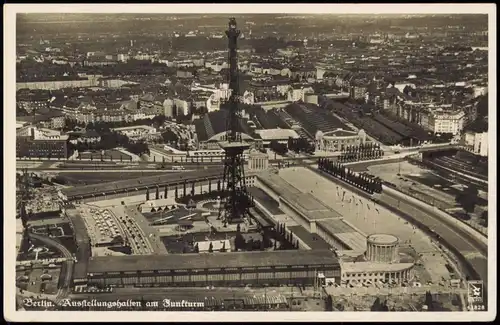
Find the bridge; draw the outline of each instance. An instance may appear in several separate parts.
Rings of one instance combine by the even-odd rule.
[[[26,159],[16,158],[16,162],[20,165],[23,164],[34,164],[38,163],[53,164],[59,163],[60,164],[67,163],[67,165],[75,164],[76,165],[93,165],[97,167],[109,165],[112,166],[133,166],[156,165],[174,166],[175,165],[197,165],[202,164],[207,166],[214,165],[220,166],[221,160],[221,156],[205,157],[177,157],[172,161],[149,161],[121,162],[107,159],[103,160],[96,160],[92,161],[88,160],[77,160],[55,159],[42,158],[36,159]],[[436,145],[431,145],[416,147],[394,149],[400,153],[415,153],[438,152],[448,150],[458,150],[462,148],[460,145],[452,144],[434,144]],[[298,161],[315,158],[337,158],[341,153],[333,153],[328,155],[318,156],[285,157],[278,159],[271,159],[270,162],[287,161]]]
[[[66,173],[81,172],[118,172],[122,173],[135,172],[151,172],[172,173],[187,172],[197,170],[210,170],[220,168],[220,162],[215,163],[197,162],[186,162],[181,164],[177,163],[158,163],[142,162],[130,165],[122,165],[104,164],[98,165],[90,164],[84,165],[70,166],[71,164],[64,168],[53,166],[39,165],[33,164],[27,168],[31,171]],[[312,156],[288,157],[284,157],[280,159],[270,159],[268,164],[276,166],[290,164],[294,164],[311,165],[316,164],[319,158],[335,159],[339,157],[336,155]],[[408,151],[400,153],[389,155],[380,158],[367,160],[362,160],[343,163],[347,166],[353,166],[357,164],[369,164],[386,163],[398,160],[418,153],[418,151]],[[17,171],[27,167],[24,164],[18,164],[16,167]],[[181,166],[185,169],[179,170],[170,169],[174,166]]]

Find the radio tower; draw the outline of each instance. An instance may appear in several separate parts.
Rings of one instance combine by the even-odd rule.
[[[226,135],[224,141],[218,143],[225,152],[223,182],[223,193],[222,198],[223,202],[220,206],[218,219],[222,219],[226,228],[228,222],[232,224],[242,222],[245,218],[250,223],[248,212],[252,201],[249,196],[246,185],[244,169],[244,163],[243,152],[251,147],[249,144],[243,143],[240,130],[241,117],[241,113],[239,105],[240,99],[240,93],[238,77],[237,54],[237,40],[240,34],[240,30],[238,30],[235,18],[229,20],[229,27],[226,33],[228,38],[229,84],[229,88],[231,92],[229,99],[226,104],[228,110],[226,124]]]

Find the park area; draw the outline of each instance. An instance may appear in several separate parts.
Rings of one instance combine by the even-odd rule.
[[[55,250],[41,242],[35,239],[27,239],[27,237],[24,237],[17,255],[16,261],[26,261],[42,259],[51,259],[58,258],[62,257],[61,253]]]
[[[60,268],[47,268],[38,267],[30,269],[24,270],[21,268],[18,270],[16,270],[16,286],[21,289],[30,292],[37,293],[52,294],[56,294],[58,290],[58,284],[60,272]]]

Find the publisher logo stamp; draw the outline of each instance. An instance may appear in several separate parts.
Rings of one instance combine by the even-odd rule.
[[[483,281],[479,280],[474,280],[472,281],[468,281],[467,285],[469,310],[473,311],[474,310],[485,310],[484,301],[484,292]]]

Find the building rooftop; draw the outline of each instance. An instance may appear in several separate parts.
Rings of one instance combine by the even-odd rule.
[[[334,216],[329,213],[331,210],[324,204],[309,193],[302,193],[298,194],[294,194],[290,196],[282,197],[284,199],[300,210],[305,213],[306,217],[307,217],[311,220],[321,219],[326,218],[330,218]]]
[[[415,264],[411,263],[396,263],[392,264],[384,263],[362,262],[343,262],[342,265],[342,273],[356,273],[379,272],[393,272],[402,271],[410,268]]]
[[[358,134],[357,132],[346,130],[340,129],[338,129],[333,131],[324,133],[324,136],[337,137],[342,137],[357,136]]]
[[[313,250],[326,250],[331,248],[331,245],[326,242],[323,238],[316,234],[312,234],[303,227],[299,225],[294,226],[289,226],[288,229],[302,241]]]
[[[74,231],[75,239],[77,246],[77,251],[75,255],[77,261],[75,264],[73,276],[76,279],[82,279],[86,278],[87,274],[87,266],[89,258],[91,255],[90,241],[86,226],[84,221],[82,217],[77,210],[73,209],[67,209],[65,214],[69,217]]]
[[[313,105],[301,104],[295,104],[295,103],[286,107],[285,111],[289,114],[296,120],[301,123],[303,127],[311,136],[315,135],[317,131],[328,132],[341,128],[348,131],[350,128],[337,118],[328,112],[320,109],[319,107]]]
[[[329,233],[334,237],[338,239],[352,250],[357,251],[366,251],[366,236],[355,229],[347,223],[342,219],[325,219],[317,222],[318,226],[322,228]]]
[[[292,138],[297,139],[300,137],[297,133],[297,132],[291,129],[283,129],[277,128],[279,129],[272,129],[260,130],[256,131],[260,136],[263,140],[282,140]]]
[[[265,192],[261,189],[257,187],[249,187],[248,189],[250,193],[255,199],[255,200],[263,206],[270,213],[274,215],[281,215],[285,213],[279,208],[279,203],[276,201]]]
[[[227,127],[226,122],[228,114],[227,110],[221,108],[221,110],[209,113],[204,115],[203,118],[199,119],[194,122],[196,132],[199,141],[206,141],[210,139],[214,136],[221,133],[225,132]],[[237,126],[239,126],[237,131],[245,134],[250,135],[253,133],[248,126],[245,120],[241,119]]]
[[[301,251],[299,255],[294,249],[289,251],[272,251],[213,253],[189,254],[172,254],[156,256],[138,255],[133,256],[107,257],[102,256],[89,258],[88,273],[121,272],[151,271],[158,270],[194,270],[229,268],[266,268],[272,266],[285,266],[306,265],[310,267],[325,265],[337,265],[339,261],[330,250],[317,250]]]
[[[118,132],[123,131],[127,131],[139,129],[147,130],[151,131],[153,130],[157,130],[153,127],[148,125],[135,125],[133,126],[128,126],[124,127],[112,128],[111,130]]]
[[[278,175],[271,173],[263,173],[259,175],[260,182],[261,181],[272,190],[278,194],[291,196],[294,194],[300,194],[301,192],[296,188],[291,185]]]
[[[395,236],[387,234],[373,234],[368,236],[368,240],[373,243],[376,244],[380,244],[385,245],[398,243],[397,242],[400,240]]]
[[[341,218],[342,216],[337,212],[331,209],[317,199],[310,193],[303,193],[299,190],[287,182],[278,175],[270,173],[259,174],[259,180],[278,194],[280,195],[281,199],[304,215],[304,217],[311,221],[334,218]]]

